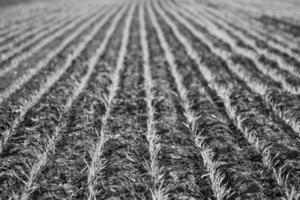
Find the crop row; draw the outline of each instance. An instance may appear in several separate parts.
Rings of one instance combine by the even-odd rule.
[[[70,12],[65,12],[61,14],[55,12],[50,14],[36,22],[29,22],[25,25],[23,29],[18,30],[18,32],[11,32],[7,35],[3,37],[0,38],[1,42],[0,47],[0,52],[3,54],[7,54],[10,49],[16,48],[20,48],[19,45],[21,45],[25,46],[24,43],[28,40],[35,38],[35,34],[39,34],[50,26],[52,26],[61,21],[66,17],[70,16],[73,13],[69,13],[72,11],[68,11]],[[2,59],[6,59],[4,58],[9,56],[7,55],[2,55]]]
[[[3,166],[3,184],[7,183],[14,184],[15,189],[21,188],[21,194],[7,189],[7,195],[14,193],[20,195],[20,199],[28,199],[31,194],[36,190],[36,182],[41,171],[48,160],[48,158],[55,150],[56,141],[63,130],[65,123],[64,117],[69,110],[74,99],[76,99],[87,83],[95,65],[95,60],[99,55],[92,56],[98,46],[97,42],[101,41],[104,33],[101,28],[109,26],[107,22],[115,11],[111,11],[105,15],[100,22],[94,22],[94,25],[89,28],[89,24],[84,27],[84,31],[79,39],[80,43],[75,47],[71,45],[69,52],[66,50],[60,54],[65,55],[60,61],[63,66],[55,71],[51,77],[46,77],[46,81],[41,81],[45,75],[49,74],[51,67],[42,72],[36,77],[31,80],[29,84],[25,86],[24,90],[29,89],[33,90],[33,86],[37,87],[36,83],[40,84],[42,83],[46,84],[37,91],[38,97],[35,95],[35,102],[28,102],[32,107],[28,109],[28,104],[25,104],[28,113],[24,112],[21,120],[15,124],[15,129],[11,131],[11,136],[5,141],[8,143],[3,150],[2,154],[7,156],[2,156]],[[89,65],[85,67],[84,60],[90,59]],[[19,164],[15,163],[17,159],[21,162]],[[7,171],[7,167],[13,167]],[[71,63],[73,67],[69,68]],[[69,54],[71,49],[73,52]],[[89,34],[84,33],[89,32]]]
[[[216,46],[222,44],[215,38],[210,35],[210,37],[203,33],[203,29],[197,30],[196,24],[189,21],[171,9],[170,12],[173,19],[184,33],[193,42],[190,47],[186,44],[189,44],[187,40],[181,43],[185,43],[187,50],[194,59],[199,62],[198,65],[202,67],[202,72],[204,76],[211,84],[225,103],[228,114],[235,123],[235,124],[245,135],[248,140],[257,150],[261,152],[264,164],[274,171],[274,176],[276,177],[278,184],[282,185],[286,192],[294,192],[294,188],[290,188],[289,184],[282,182],[282,177],[278,177],[278,172],[283,170],[283,166],[287,166],[286,152],[298,152],[298,144],[297,139],[293,146],[292,139],[295,133],[286,134],[287,130],[280,127],[280,123],[276,120],[276,116],[272,115],[268,110],[262,99],[257,95],[249,90],[247,85],[243,84],[240,79],[237,78],[227,69],[223,67],[226,66],[226,62],[229,62],[227,66],[231,69],[231,64],[227,59],[226,53],[229,51],[220,50],[227,45],[223,45],[221,48]],[[298,187],[296,170],[290,173],[296,176],[291,179],[291,183],[295,183],[294,187]],[[274,141],[281,144],[274,148],[275,145],[270,146],[267,144]],[[291,162],[297,165],[297,156],[291,158]],[[278,133],[275,134],[267,133],[272,129]],[[256,131],[252,124],[256,124],[257,129]],[[250,100],[251,99],[256,99],[255,104]],[[260,120],[264,121],[265,126],[260,123]],[[213,40],[218,41],[215,46]],[[212,61],[220,63],[218,64],[213,64]],[[197,50],[197,51],[193,51],[192,46]],[[269,112],[271,116],[265,115]],[[264,126],[266,127],[259,128],[259,126]],[[278,137],[283,139],[274,139]],[[207,55],[211,51],[211,55]],[[216,72],[220,72],[219,76]],[[288,171],[288,167],[284,169]],[[200,56],[196,54],[195,52],[201,55]],[[255,119],[253,114],[253,113],[255,113]],[[273,129],[277,126],[276,130]],[[286,151],[285,149],[291,149]]]
[[[297,89],[296,83],[299,82],[298,78],[293,76],[293,75],[278,69],[277,64],[265,57],[258,58],[261,61],[254,61],[258,59],[252,54],[245,53],[245,48],[241,48],[236,45],[237,42],[221,31],[207,22],[206,21],[207,27],[211,27],[210,28],[209,32],[217,34],[222,40],[230,41],[228,42],[232,48],[231,53],[225,52],[223,53],[228,55],[228,59],[231,63],[229,66],[231,70],[248,83],[249,87],[254,91],[262,95],[270,107],[273,108],[274,112],[284,120],[288,124],[299,134],[299,126],[298,121],[299,117],[297,114],[298,108],[297,104],[291,104],[291,102],[296,102],[300,95],[294,94],[296,95],[287,93],[290,92],[295,93]],[[287,105],[279,110],[278,105]],[[260,71],[265,72],[267,75],[262,75]],[[276,80],[281,80],[280,83],[273,81]],[[237,54],[236,53],[241,53],[245,55],[243,56]],[[235,54],[232,50],[236,50]],[[270,73],[270,77],[266,76]],[[287,92],[286,92],[281,88],[284,88]],[[241,44],[242,40],[239,41]]]
[[[137,199],[165,200],[170,199],[274,199],[279,198],[293,200],[299,198],[300,184],[300,148],[298,116],[299,86],[296,52],[291,45],[283,45],[285,37],[273,38],[271,43],[266,43],[267,37],[260,28],[250,30],[249,26],[236,26],[240,21],[227,16],[225,11],[218,12],[210,5],[200,6],[196,0],[185,4],[180,1],[135,1],[105,2],[89,1],[87,8],[79,11],[80,5],[72,6],[70,2],[62,2],[63,9],[54,11],[56,6],[51,7],[50,15],[34,23],[41,24],[16,37],[14,42],[2,46],[4,53],[9,46],[13,48],[0,70],[0,140],[0,193],[4,199]],[[239,2],[220,4],[219,9],[240,8]]]

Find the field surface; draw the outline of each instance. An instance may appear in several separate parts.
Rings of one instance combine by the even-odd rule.
[[[0,200],[211,200],[300,200],[300,2],[296,0],[213,0],[66,0],[36,1],[0,7]]]

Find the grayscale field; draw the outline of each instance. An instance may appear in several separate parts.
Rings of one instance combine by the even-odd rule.
[[[300,2],[296,0],[133,0],[52,0],[54,1],[34,0],[30,1],[0,1],[0,200],[190,200],[300,200]]]

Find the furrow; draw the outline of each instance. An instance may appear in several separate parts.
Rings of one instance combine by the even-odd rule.
[[[0,30],[0,42],[2,42],[9,38],[10,36],[11,35],[12,35],[19,32],[26,30],[26,29],[30,23],[35,21],[37,19],[32,18],[30,19],[24,20],[26,23],[19,25],[21,24],[15,24],[7,26],[7,27]]]
[[[14,47],[13,46],[3,47],[5,48],[9,48],[8,51],[4,51],[0,52],[1,53],[1,57],[0,59],[3,67],[1,67],[2,69],[0,72],[1,76],[2,75],[15,68],[8,66],[4,64],[8,62],[13,63],[14,61],[12,60],[16,57],[22,57],[22,54],[26,52],[27,51],[31,51],[32,48],[34,48],[34,45],[39,43],[41,39],[42,39],[48,36],[48,37],[68,24],[73,21],[73,20],[72,16],[68,18],[61,20],[63,21],[51,22],[54,24],[49,24],[51,25],[45,27],[44,30],[41,26],[41,31],[35,34],[34,37],[29,39],[30,40],[25,41],[18,46]],[[16,66],[18,65],[13,65]]]
[[[88,0],[81,2],[74,0],[65,0],[50,2],[34,1],[19,3],[4,3],[0,1],[0,199],[7,200],[63,199],[76,200],[116,199],[137,200],[214,200],[253,199],[300,200],[300,68],[300,38],[300,23],[296,0],[272,0],[272,4],[262,0],[163,0]]]
[[[300,55],[300,51],[298,50],[298,46],[293,43],[285,38],[278,34],[269,34],[269,31],[261,26],[260,24],[255,22],[252,18],[244,18],[244,20],[250,20],[250,23],[252,24],[246,24],[247,30],[253,35],[258,38],[258,39],[267,41],[270,46],[274,48],[280,49],[281,51],[286,52],[290,55],[294,57],[298,57]],[[242,21],[238,22],[241,23],[241,22]]]
[[[235,34],[230,32],[230,35],[224,32],[208,21],[201,15],[201,20],[205,25],[206,29],[210,32],[209,34],[213,33],[219,38],[229,44],[233,52],[228,54],[226,60],[234,60],[235,62],[229,65],[233,70],[238,71],[236,64],[238,63],[236,57],[231,55],[241,55],[248,59],[249,57],[252,63],[254,63],[257,68],[265,74],[270,77],[276,81],[280,82],[285,90],[294,94],[299,94],[300,90],[300,83],[299,78],[289,73],[288,71],[280,69],[277,64],[277,63],[256,52],[255,50],[247,48],[252,47],[242,41],[239,37],[235,36],[232,38],[230,36]],[[266,89],[273,86],[277,87],[278,84],[269,80],[270,78],[265,77],[268,83],[265,87],[262,86],[258,89],[259,93],[265,93]],[[187,17],[199,26],[203,28],[202,25],[194,20],[197,15],[190,16],[184,15]],[[224,31],[231,31],[229,29]],[[241,43],[243,47],[240,47]]]
[[[19,186],[21,189],[20,199],[29,199],[32,194],[36,192],[36,186],[39,182],[37,180],[41,172],[41,171],[48,161],[48,157],[55,151],[55,146],[60,134],[64,131],[66,124],[66,120],[65,118],[70,109],[73,102],[85,88],[96,65],[96,61],[104,50],[103,45],[98,43],[100,42],[104,36],[104,31],[109,25],[108,21],[116,10],[113,12],[108,14],[102,18],[102,21],[98,22],[91,32],[91,35],[88,35],[84,46],[74,59],[76,63],[72,68],[68,69],[64,75],[58,80],[48,94],[43,97],[38,104],[35,105],[18,128],[18,132],[10,138],[8,149],[5,150],[4,154],[6,154],[12,150],[15,152],[20,151],[20,152],[16,159],[20,159],[20,155],[26,155],[30,157],[26,162],[29,168],[30,169],[24,168],[24,174],[16,170],[23,179],[24,186]],[[9,163],[14,161],[13,156],[12,156],[7,159],[4,158],[2,161]],[[85,63],[81,63],[87,56],[89,62]],[[40,141],[38,142],[33,139],[35,137],[39,137]],[[40,119],[37,121],[33,120],[36,117]],[[26,143],[31,145],[27,146],[24,146]],[[103,43],[107,43],[104,39]],[[101,31],[101,34],[96,34]],[[14,184],[17,185],[18,181]],[[30,125],[28,128],[28,122]]]
[[[300,72],[298,68],[299,64],[300,63],[298,59],[279,49],[273,48],[265,42],[261,40],[260,40],[251,34],[245,29],[237,26],[222,18],[224,23],[235,30],[235,34],[239,36],[241,39],[249,44],[258,52],[266,57],[271,59],[277,62],[280,68],[281,68],[290,72],[290,73],[300,77]],[[219,16],[222,13],[218,13]]]
[[[272,19],[272,15],[266,15],[266,13],[257,14],[249,13],[248,11],[244,10],[233,10],[233,9],[229,7],[225,9],[228,9],[227,14],[231,15],[231,13],[232,11],[236,13],[238,15],[243,15],[244,18],[244,14],[247,13],[248,21],[248,19],[263,31],[266,32],[271,32],[273,33],[271,37],[274,37],[280,40],[283,40],[287,44],[293,49],[297,49],[298,48],[300,44],[296,37],[294,37],[280,30],[282,28],[280,27],[275,27],[269,26],[268,21],[272,23],[271,20],[275,21],[276,20]],[[236,21],[236,19],[232,19],[235,21]],[[274,24],[278,25],[276,22]],[[245,25],[240,25],[243,26]]]
[[[27,24],[27,28],[26,26],[24,30],[21,30],[19,34],[15,34],[6,38],[4,38],[4,42],[0,44],[0,51],[2,55],[0,56],[5,57],[9,54],[11,54],[12,56],[11,57],[18,53],[18,52],[14,54],[14,55],[10,52],[9,51],[10,49],[17,48],[22,49],[21,46],[26,49],[27,48],[25,44],[23,43],[28,43],[27,41],[34,38],[37,33],[38,35],[47,30],[51,32],[51,29],[49,30],[49,26],[51,27],[57,23],[61,23],[61,21],[67,20],[69,15],[71,17],[70,11],[57,16],[57,12],[55,16],[48,16],[48,18],[44,19],[42,19],[39,23],[31,24]],[[4,59],[5,60],[9,58]]]
[[[298,190],[299,184],[297,180],[299,175],[296,171],[299,165],[298,159],[299,155],[298,142],[293,140],[290,136],[286,134],[287,130],[282,127],[279,122],[272,114],[268,115],[269,111],[267,110],[259,97],[252,93],[237,79],[224,67],[225,63],[218,57],[209,51],[215,51],[206,41],[202,34],[198,31],[187,21],[172,10],[168,10],[176,19],[182,30],[188,35],[193,42],[193,47],[197,49],[197,54],[188,43],[185,45],[189,53],[197,63],[200,70],[208,82],[211,82],[212,87],[216,90],[218,94],[224,101],[228,114],[234,122],[237,127],[243,132],[245,137],[261,154],[263,162],[270,170],[273,170],[273,175],[276,179],[278,184],[282,187],[284,191],[288,194]],[[287,174],[294,176],[290,178]],[[252,103],[252,99],[256,99]],[[201,46],[195,46],[201,44]],[[212,61],[216,64],[211,63]]]
[[[122,22],[118,20],[125,12],[120,10],[116,16],[116,18],[111,21],[111,25],[107,31],[100,30],[101,34],[96,36],[99,37],[105,32],[105,36],[97,50],[96,50],[99,57],[97,62],[95,51],[89,52],[95,55],[89,59],[89,66],[94,66],[94,71],[89,74],[90,77],[88,81],[86,76],[82,80],[87,80],[86,85],[78,88],[82,88],[81,93],[78,93],[78,97],[73,102],[69,104],[71,106],[69,110],[65,115],[65,120],[64,129],[56,140],[55,151],[49,155],[48,160],[36,180],[42,190],[36,190],[34,194],[36,196],[48,197],[55,196],[65,199],[65,198],[80,199],[88,199],[87,164],[89,157],[89,153],[91,150],[91,144],[99,138],[96,135],[96,130],[100,130],[96,126],[96,120],[93,116],[99,114],[93,112],[93,105],[100,103],[100,100],[96,101],[90,99],[93,95],[100,96],[102,92],[98,93],[102,86],[93,84],[105,81],[97,77],[100,70],[104,70],[104,66],[99,66],[99,62],[102,62],[103,57],[100,52],[105,54],[113,41],[112,40],[117,38],[115,31],[116,28],[122,27]],[[66,177],[63,181],[58,177],[62,176]],[[77,61],[81,62],[85,59],[81,58]],[[79,91],[75,90],[74,92],[76,93]],[[69,105],[67,101],[65,105]],[[94,88],[98,91],[93,91]]]
[[[54,152],[56,141],[66,124],[63,120],[56,126],[55,126],[53,135],[49,139],[47,142],[47,146],[45,148],[45,152],[44,152],[39,156],[38,157],[38,162],[33,165],[30,172],[29,178],[26,183],[21,196],[21,199],[24,200],[28,199],[29,195],[34,191],[34,184],[35,180],[42,169],[47,162],[47,159],[49,152]],[[106,37],[103,41],[103,42],[89,61],[88,68],[86,74],[81,78],[80,83],[75,83],[76,89],[70,97],[68,98],[61,114],[62,115],[64,116],[70,109],[74,100],[78,98],[79,94],[84,90],[91,76],[98,61],[104,50],[106,44],[109,37]],[[108,19],[111,15],[106,15],[103,19],[104,21]],[[103,23],[100,22],[101,26],[102,27],[105,22]],[[115,23],[111,26],[114,28],[116,23]],[[97,27],[97,31],[101,30],[99,29],[101,28]],[[109,31],[107,35],[111,35]],[[60,86],[63,84],[59,84]],[[103,30],[102,28],[101,31]]]
[[[57,37],[61,35],[67,30],[69,29],[77,23],[78,23],[78,19],[75,20],[71,17],[64,20],[55,24],[49,28],[36,35],[31,39],[23,43],[19,46],[8,52],[2,54],[1,63],[2,61],[0,72],[0,76],[3,76],[15,69],[19,67],[20,63],[28,58],[38,52]],[[84,14],[87,12],[83,12],[79,14],[79,17]]]
[[[194,114],[190,109],[190,103],[187,98],[188,90],[183,86],[182,81],[182,77],[176,69],[175,59],[173,54],[171,53],[170,48],[165,38],[160,26],[157,21],[156,17],[151,9],[149,9],[150,17],[154,27],[155,27],[158,37],[165,54],[168,63],[171,69],[171,74],[175,82],[176,87],[179,94],[180,101],[182,102],[182,106],[184,110],[185,119],[187,124],[189,125],[195,122],[196,118]],[[226,184],[222,183],[225,177],[218,169],[218,168],[221,163],[212,160],[214,156],[212,150],[207,148],[199,148],[206,167],[210,174],[211,186],[214,192],[216,199],[220,200],[231,197],[232,195],[231,187],[230,189]],[[192,130],[191,126],[188,126],[190,134],[196,134],[196,130]],[[160,11],[158,7],[156,5],[156,9]],[[162,15],[162,12],[159,13]]]
[[[155,114],[155,109],[152,104],[156,100],[152,92],[154,84],[152,78],[150,62],[150,57],[149,48],[145,20],[145,1],[143,1],[140,6],[139,14],[140,36],[141,40],[142,56],[143,60],[144,82],[145,92],[146,94],[145,99],[147,107],[147,127],[146,136],[148,144],[148,148],[149,160],[145,164],[151,181],[148,185],[149,190],[150,189],[153,200],[159,200],[163,199],[167,192],[160,185],[163,180],[162,170],[159,164],[158,159],[158,155],[161,147],[158,140],[158,136],[156,135],[156,131],[154,127],[155,122],[154,118]]]
[[[146,16],[146,21],[150,54],[150,63],[153,82],[153,94],[156,96],[154,102],[152,103],[155,110],[154,119],[155,121],[154,128],[157,138],[157,144],[160,147],[156,157],[160,169],[161,179],[161,188],[162,194],[158,195],[156,199],[172,199],[213,198],[213,191],[210,186],[208,177],[204,177],[207,171],[206,171],[200,152],[189,133],[189,129],[184,125],[186,118],[184,114],[184,109],[187,105],[186,99],[183,104],[180,96],[183,92],[181,87],[181,92],[178,91],[178,82],[181,81],[178,76],[174,76],[175,69],[167,61],[172,56],[168,50],[168,45],[165,41],[164,33],[162,33],[160,26],[157,22],[150,3],[147,3],[148,13]]]
[[[6,33],[0,31],[0,40],[1,50],[4,48],[1,46],[7,45],[7,43],[11,43],[25,37],[29,31],[35,29],[39,28],[39,26],[43,25],[44,20],[48,20],[50,21],[56,19],[58,15],[59,16],[63,15],[64,13],[68,13],[72,11],[69,7],[68,9],[64,9],[63,12],[60,10],[52,10],[44,12],[45,16],[41,16],[37,18],[33,18],[29,20],[28,20],[23,24],[16,27],[13,26],[16,24],[14,24],[6,29],[4,30],[8,32]]]
[[[21,86],[15,83],[16,80],[21,81],[23,78],[26,83],[26,74],[30,80],[31,75],[36,70],[40,70],[35,68],[38,67],[43,63],[47,64],[51,59],[51,53],[53,52],[64,43],[64,40],[67,40],[68,36],[72,35],[76,31],[77,27],[80,27],[91,18],[98,14],[94,11],[89,15],[83,15],[57,32],[57,33],[47,39],[48,43],[46,42],[44,47],[39,50],[33,54],[33,52],[29,51],[25,53],[24,58],[21,56],[12,60],[15,62],[11,63],[7,62],[8,66],[12,66],[14,69],[8,71],[5,75],[1,77],[0,84],[0,93],[3,92],[3,98],[0,98],[0,102],[1,102],[10,96],[11,92],[12,93]],[[34,63],[36,65],[31,65]]]
[[[21,5],[17,5],[12,7],[8,7],[3,10],[2,10],[1,14],[3,14],[2,17],[7,17],[5,18],[1,18],[1,23],[0,27],[1,29],[5,29],[12,24],[19,24],[26,23],[26,20],[30,19],[34,17],[37,17],[44,13],[45,10],[48,10],[57,9],[57,5],[63,5],[61,4],[48,4],[48,6],[42,3],[33,3],[35,4],[30,4],[24,5],[26,4]]]
[[[148,157],[145,142],[143,135],[146,128],[146,121],[145,116],[146,108],[144,100],[142,95],[144,95],[142,80],[142,65],[139,41],[139,35],[138,18],[133,16],[129,30],[130,35],[126,46],[126,52],[123,67],[120,74],[117,92],[112,100],[109,116],[107,120],[105,131],[107,139],[104,144],[101,151],[102,158],[106,163],[94,181],[97,191],[95,198],[112,199],[141,199],[150,197],[150,192],[147,186],[149,176],[145,172],[144,159]],[[104,92],[102,99],[105,102],[110,93],[110,89],[113,84],[112,82],[105,93]],[[137,16],[138,9],[135,5],[134,11],[129,11],[129,15]],[[101,120],[102,125],[94,125],[101,131],[103,126],[102,119],[103,115],[98,120],[98,124]],[[110,74],[108,79],[113,80],[113,74]],[[124,28],[119,30],[125,31],[126,27],[126,22]],[[105,114],[107,106],[105,106]],[[119,48],[121,52],[122,47]]]
[[[1,103],[17,90],[19,89],[35,75],[41,70],[47,66],[50,61],[54,58],[68,45],[83,31],[93,22],[98,19],[98,15],[93,12],[92,16],[86,16],[82,18],[77,19],[62,29],[61,29],[45,41],[45,45],[50,42],[54,42],[53,40],[61,37],[65,34],[72,30],[73,32],[67,35],[67,37],[60,41],[58,47],[57,46],[49,52],[45,52],[46,56],[36,63],[34,67],[27,66],[30,64],[25,62],[25,66],[20,66],[18,68],[19,73],[15,71],[11,72],[15,75],[6,74],[12,80],[6,79],[3,76],[2,79],[9,83],[2,82],[3,86],[0,97],[0,103]],[[32,51],[27,52],[25,57],[31,57],[33,53]],[[79,24],[80,26],[79,28],[75,29]],[[17,66],[18,64],[11,63]],[[26,69],[21,70],[22,67]],[[38,58],[35,57],[34,60]],[[24,60],[23,58],[19,60]],[[18,74],[21,72],[23,74]],[[24,63],[19,63],[22,64]]]
[[[42,19],[37,19],[33,20],[28,20],[25,25],[24,23],[22,26],[9,29],[7,30],[6,28],[5,32],[0,32],[0,41],[1,49],[3,49],[3,47],[2,46],[10,42],[16,38],[22,36],[22,32],[23,33],[27,31],[28,31],[33,28],[35,24],[39,22]]]
[[[136,6],[136,2],[133,2],[126,18],[123,33],[120,50],[119,51],[115,70],[110,79],[112,83],[109,87],[108,95],[103,98],[106,100],[105,105],[105,112],[101,119],[101,127],[99,131],[99,136],[97,140],[92,144],[92,148],[90,152],[91,160],[88,167],[88,199],[92,200],[97,198],[98,191],[97,187],[99,184],[97,180],[103,176],[103,172],[105,165],[106,160],[103,156],[104,146],[108,141],[110,136],[108,135],[107,130],[108,129],[107,124],[111,114],[112,105],[113,101],[117,94],[119,88],[120,78],[120,74],[124,69],[124,61],[127,51],[127,47],[129,39],[130,28],[133,16],[134,10]]]
[[[236,21],[240,26],[245,27],[246,27],[249,32],[250,33],[261,40],[267,40],[270,45],[276,48],[282,49],[280,48],[285,48],[285,51],[288,51],[288,54],[298,57],[299,55],[299,50],[297,54],[297,50],[298,46],[289,39],[287,39],[276,33],[274,34],[269,34],[271,30],[264,26],[258,23],[254,17],[245,15],[245,13],[244,12],[241,12],[237,13],[239,17],[237,18],[235,15],[234,21]],[[239,19],[241,19],[248,22],[246,23],[245,23]],[[214,17],[218,18],[218,15]],[[230,13],[227,14],[231,15]],[[272,33],[274,32],[273,30]]]
[[[37,78],[30,81],[28,80],[25,85],[29,85],[26,87],[22,87],[14,94],[18,95],[22,94],[22,88],[24,91],[25,96],[20,98],[11,98],[14,103],[9,103],[9,100],[5,102],[3,106],[5,111],[6,106],[10,107],[14,104],[19,107],[19,111],[17,115],[11,116],[9,120],[12,120],[8,123],[11,125],[7,129],[2,132],[0,153],[5,147],[8,140],[10,136],[14,134],[19,124],[24,118],[29,109],[37,103],[40,99],[50,88],[62,75],[73,63],[74,59],[76,59],[85,48],[88,43],[93,39],[95,35],[98,31],[106,22],[109,18],[110,15],[107,14],[100,23],[99,22],[90,33],[83,40],[77,47],[76,49],[72,49],[66,56],[66,59],[62,65],[62,66],[57,69],[51,70],[51,60],[44,66],[45,70],[41,69],[44,73],[41,77],[37,72]],[[81,27],[71,36],[73,38],[68,38],[68,43],[63,44],[62,48],[57,52],[59,54],[66,47],[84,31],[86,30],[95,19],[93,19]],[[96,21],[100,16],[96,16]],[[55,58],[56,54],[52,56]],[[50,70],[46,68],[49,66]],[[112,10],[110,14],[113,14]],[[34,87],[37,90],[33,90]],[[15,99],[18,99],[17,103]],[[31,77],[35,77],[34,75]],[[30,91],[27,90],[30,89]]]
[[[22,23],[20,22],[16,22],[9,24],[5,24],[7,25],[1,28],[0,29],[0,40],[2,43],[3,39],[1,38],[7,38],[7,36],[12,34],[15,33],[21,32],[21,31],[26,29],[27,26],[28,28],[28,24],[36,22],[41,20],[41,16],[37,16],[33,15],[31,17],[27,18],[23,16],[22,17]],[[51,12],[55,13],[59,11],[57,10],[48,10],[45,12],[50,12],[48,13],[44,13],[42,14],[47,14],[51,13]],[[9,17],[8,17],[5,19],[9,19]]]
[[[283,87],[288,93],[279,88],[275,90],[271,89],[277,84],[271,82],[267,82],[268,78],[263,76],[259,75],[259,71],[255,72],[255,67],[252,66],[245,61],[242,61],[241,58],[236,57],[234,63],[243,63],[244,65],[248,65],[247,69],[243,66],[237,64],[237,67],[231,66],[231,70],[237,74],[249,84],[254,91],[261,94],[265,99],[267,103],[274,111],[280,117],[296,131],[299,136],[300,130],[300,126],[298,122],[300,117],[297,112],[300,108],[297,104],[291,104],[291,102],[296,102],[299,98],[298,86],[297,82],[299,82],[298,78],[292,77],[280,70],[276,69],[276,64],[269,61],[265,58],[260,60],[265,62],[264,66],[260,66],[259,63],[255,63],[258,68],[265,73],[271,74],[272,78],[276,79],[281,80]],[[283,107],[279,109],[279,105],[287,105]],[[264,67],[267,65],[274,68],[268,69],[268,67]],[[289,92],[296,94],[297,95],[290,94]]]
[[[271,67],[275,65],[266,59],[264,60],[265,64],[263,67],[260,63],[253,61],[256,58],[252,56],[250,61],[246,56],[245,58],[238,55],[231,55],[226,58],[222,58],[229,61],[231,63],[227,66],[249,85],[253,91],[258,93],[262,95],[269,107],[271,107],[275,113],[294,129],[295,132],[300,133],[300,126],[298,122],[300,117],[297,112],[300,108],[297,104],[291,104],[291,102],[295,102],[299,99],[299,95],[294,95],[284,91],[280,88],[276,82],[272,81],[269,77],[261,75],[260,70],[267,73],[274,69],[274,74],[272,74],[272,78],[277,77],[277,78],[285,75],[285,73],[280,70],[276,72],[276,67],[272,69],[268,69],[267,66]],[[279,78],[279,80],[283,80],[283,88],[290,92],[297,93],[298,89],[293,80],[298,78],[293,78],[289,79],[287,76],[283,78]],[[209,31],[215,33],[221,38],[228,38],[228,36],[221,33],[217,28],[211,27]],[[228,43],[230,43],[235,51],[236,44],[232,41]],[[279,105],[288,105],[280,109],[279,110]],[[292,83],[289,84],[284,81],[288,80],[288,81]],[[210,24],[206,24],[206,27],[210,27]],[[227,39],[228,42],[232,39]],[[237,51],[242,52],[243,50]]]
[[[289,41],[290,45],[294,48],[292,49],[296,49],[297,52],[299,52],[300,43],[299,39],[296,38],[291,36],[286,33],[282,32],[277,32],[279,31],[275,28],[267,26],[264,26],[265,25],[260,21],[258,19],[258,23],[260,23],[260,26],[263,26],[265,27],[266,30],[270,32],[275,32],[278,39],[280,39],[284,41]]]
[[[169,40],[169,44],[175,45],[172,49],[177,58],[176,63],[181,63],[177,67],[180,74],[185,75],[190,79],[182,78],[182,82],[186,84],[186,88],[191,89],[186,93],[187,105],[185,110],[186,123],[194,140],[200,151],[209,173],[211,184],[217,199],[244,198],[251,196],[253,198],[272,198],[272,195],[269,195],[270,191],[278,194],[278,188],[266,187],[260,187],[267,183],[261,183],[261,179],[257,177],[257,171],[265,171],[266,174],[269,174],[265,168],[257,168],[256,164],[251,162],[242,152],[245,151],[251,152],[255,155],[255,149],[248,144],[248,148],[245,149],[246,140],[243,144],[236,144],[237,140],[234,136],[243,137],[230,129],[229,119],[217,110],[216,106],[209,97],[209,91],[206,83],[201,74],[199,75],[194,70],[196,63],[184,57],[188,57],[185,52],[179,53],[183,46],[177,40],[179,37],[182,42],[185,40],[176,26],[156,4],[157,13],[163,18],[159,23],[164,28]],[[165,23],[169,25],[170,29],[162,25]],[[228,170],[228,166],[230,166],[234,171]],[[184,70],[184,65],[190,68]],[[191,78],[196,75],[199,78]]]
[[[295,38],[299,37],[299,33],[300,27],[295,20],[289,17],[285,18],[283,16],[277,15],[273,15],[262,13],[259,17],[257,16],[253,16],[254,20],[255,19],[267,27],[270,27],[276,30],[276,32],[282,32],[287,34],[294,38]]]

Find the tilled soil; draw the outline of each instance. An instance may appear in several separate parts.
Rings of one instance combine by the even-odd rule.
[[[236,0],[230,1],[182,0],[129,0],[117,1],[91,0],[80,2],[71,0],[49,2],[35,1],[19,6],[3,8],[4,12],[0,14],[0,200],[96,199],[187,200],[247,200],[275,199],[300,200],[300,103],[300,73],[299,4],[293,0],[283,1],[252,1]],[[18,17],[13,13],[23,10]]]

